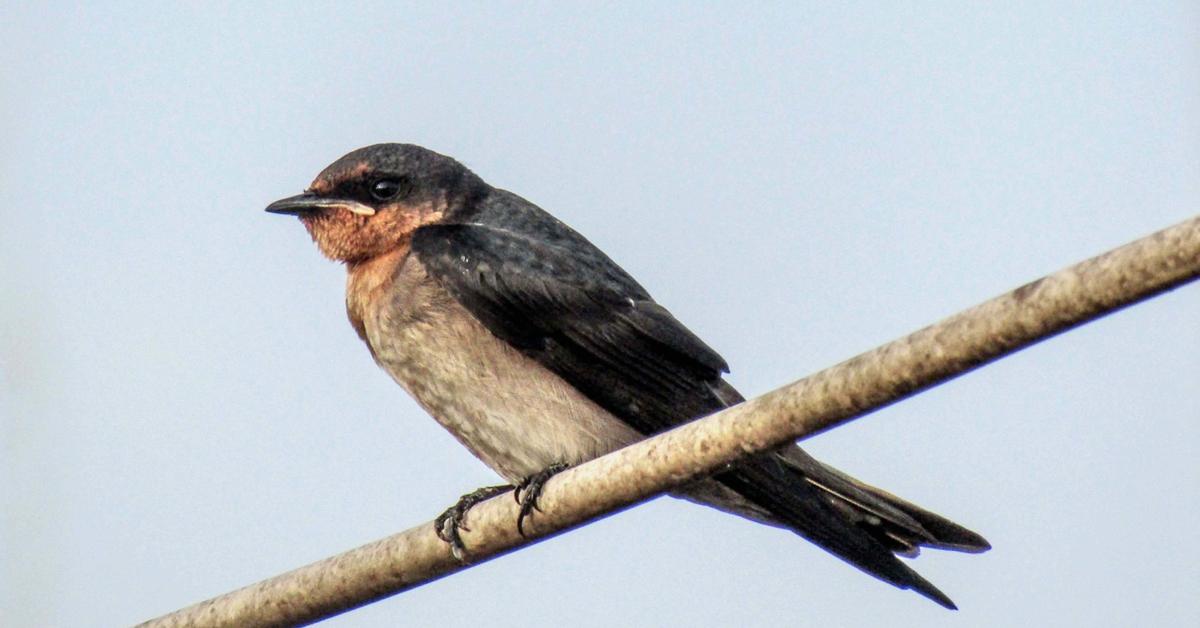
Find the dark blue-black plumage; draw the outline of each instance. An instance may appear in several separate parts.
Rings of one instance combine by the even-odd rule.
[[[504,190],[494,190],[447,216],[443,222],[417,229],[411,246],[429,272],[443,282],[450,293],[495,334],[545,366],[643,434],[652,435],[743,401],[721,378],[728,368],[724,359],[651,298],[647,291],[606,255],[571,228],[523,198]],[[714,478],[779,518],[805,537],[855,565],[895,585],[916,589],[947,607],[953,605],[947,597],[896,558],[884,537],[850,524],[799,471],[777,455],[764,455],[746,461]]]
[[[352,152],[329,167],[322,176],[332,183],[313,193],[325,197],[343,197],[372,205],[372,182],[385,178],[403,189],[402,201],[414,206],[437,199],[445,213],[413,230],[409,246],[428,274],[491,333],[553,373],[639,433],[649,436],[740,402],[743,398],[721,378],[728,368],[724,359],[651,298],[645,289],[588,240],[540,208],[515,194],[491,187],[455,160],[411,144],[380,144]],[[894,552],[913,553],[919,545],[978,552],[989,547],[982,537],[943,518],[855,480],[816,461],[793,445],[777,453],[755,456],[713,477],[768,514],[772,522],[789,528],[859,568],[897,586],[914,590],[952,609],[950,599],[895,557]]]

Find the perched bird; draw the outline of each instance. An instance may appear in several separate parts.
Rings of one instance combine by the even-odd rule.
[[[377,144],[353,151],[326,167],[304,193],[269,204],[267,212],[297,215],[323,254],[348,266],[346,305],[349,319],[377,362],[456,438],[513,486],[484,488],[466,496],[439,519],[439,535],[461,551],[457,528],[467,507],[502,490],[525,488],[522,518],[530,513],[541,485],[552,473],[744,400],[722,377],[727,362],[660,305],[627,273],[581,235],[529,201],[488,184],[456,160],[411,144]],[[895,556],[914,556],[921,546],[975,552],[990,548],[980,535],[819,462],[794,445],[777,452],[758,455],[676,492],[676,496],[795,532],[860,569],[899,588],[912,589],[947,608],[955,608],[950,599]]]

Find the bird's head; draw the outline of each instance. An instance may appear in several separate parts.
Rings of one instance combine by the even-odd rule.
[[[418,227],[439,221],[461,205],[486,192],[487,186],[467,168],[451,158],[411,144],[377,144],[356,150],[342,157],[323,170],[304,193],[271,203],[265,210],[272,213],[297,215],[323,254],[332,259],[350,263],[362,262],[407,245],[412,234]]]

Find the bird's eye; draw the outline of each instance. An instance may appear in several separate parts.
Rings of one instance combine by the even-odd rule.
[[[378,180],[371,184],[370,189],[370,193],[373,198],[380,201],[390,200],[396,198],[406,188],[406,181],[402,178],[384,178]]]

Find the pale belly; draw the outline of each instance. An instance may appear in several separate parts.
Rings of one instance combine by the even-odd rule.
[[[512,483],[556,463],[578,464],[641,439],[640,435],[541,365],[494,336],[447,293],[429,279],[418,262],[411,256],[398,271],[389,302],[384,299],[362,317],[366,336],[378,363],[426,410],[474,454]]]

